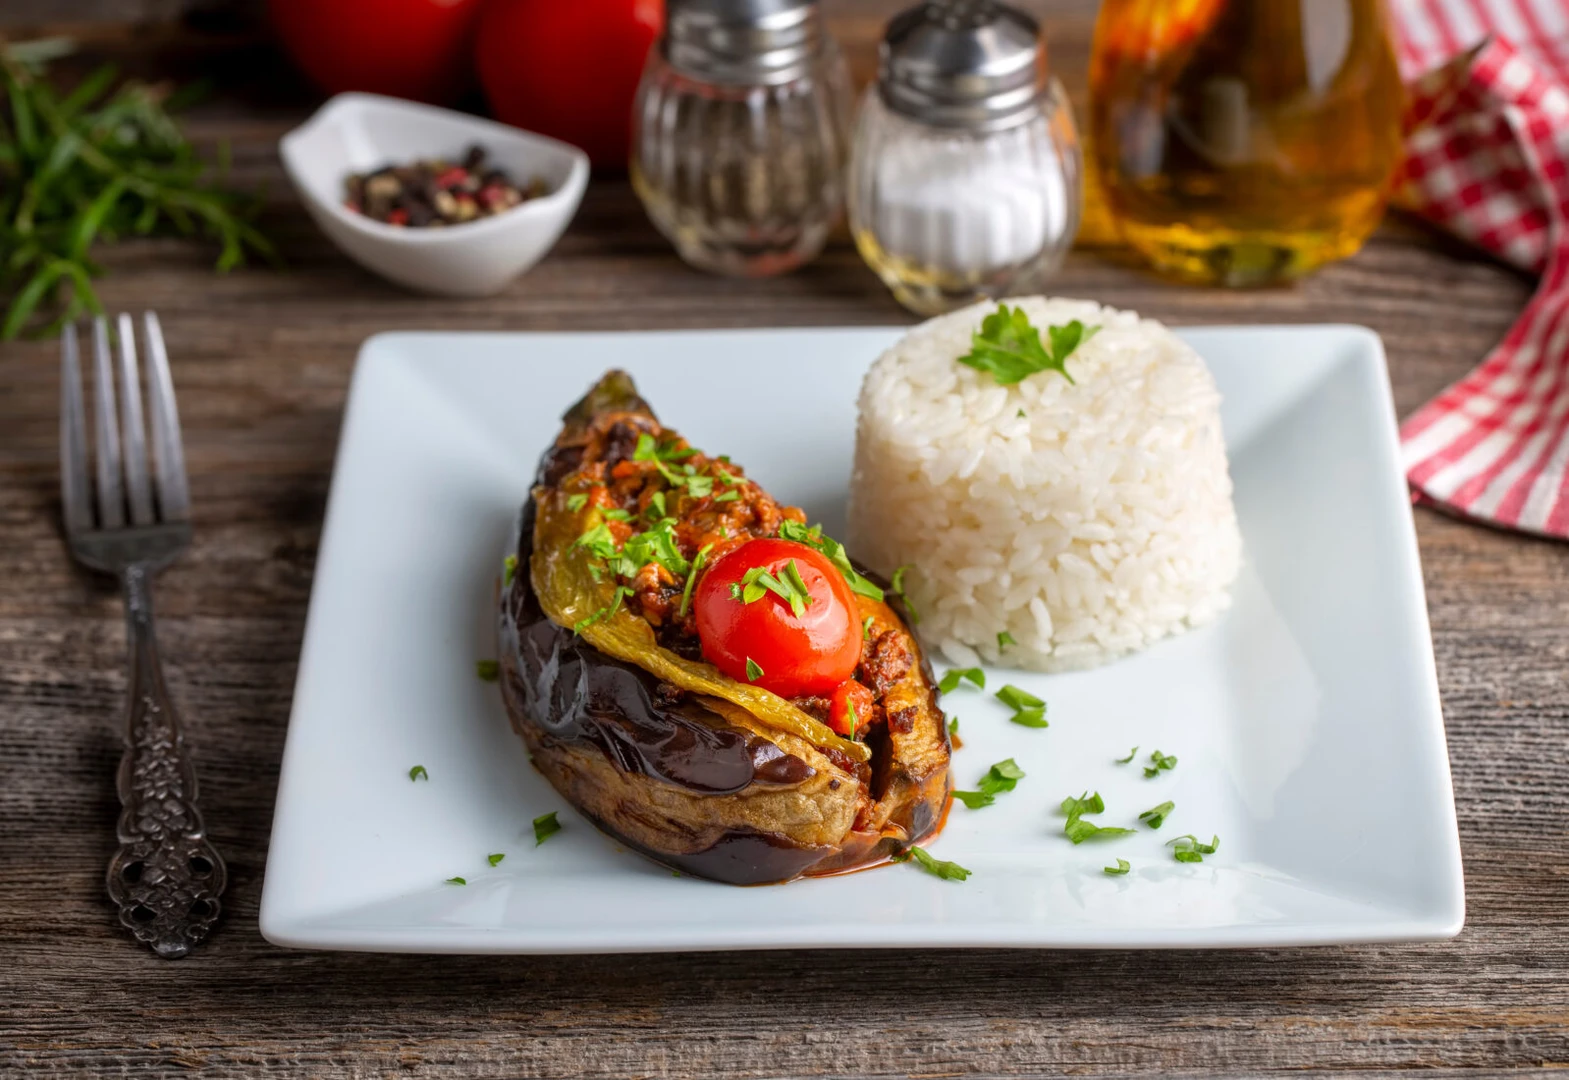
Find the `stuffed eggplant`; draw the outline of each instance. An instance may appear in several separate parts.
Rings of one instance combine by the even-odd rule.
[[[725,457],[709,457],[660,424],[625,372],[611,371],[565,415],[562,433],[544,455],[519,520],[517,545],[503,576],[498,633],[503,693],[510,719],[538,768],[569,802],[621,842],[681,872],[736,884],[757,884],[843,871],[895,858],[939,828],[948,804],[950,744],[931,669],[909,627],[903,602],[795,508],[780,505]]]

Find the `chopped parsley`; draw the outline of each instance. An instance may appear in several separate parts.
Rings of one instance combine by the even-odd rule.
[[[895,857],[893,861],[904,862],[913,859],[924,870],[944,880],[965,881],[972,872],[953,862],[937,859],[919,846],[911,846],[901,855]]]
[[[1018,781],[1026,775],[1012,758],[993,764],[988,773],[980,780],[977,791],[953,791],[954,797],[963,803],[968,808],[973,810],[992,805],[997,794],[1014,790]]]
[[[820,525],[809,527],[787,519],[781,523],[777,534],[780,538],[804,544],[821,552],[839,569],[853,592],[880,602],[884,600],[884,591],[854,570],[843,544],[825,535]]]
[[[536,847],[563,828],[557,819],[557,812],[553,811],[533,819],[532,824],[534,834],[536,841]]]
[[[1106,839],[1133,834],[1135,830],[1119,827],[1103,827],[1082,818],[1075,818],[1066,823],[1064,832],[1075,845],[1091,839]]]
[[[746,657],[746,673],[749,682],[754,682],[759,678],[763,677],[765,671],[756,662],[749,657]]]
[[[984,318],[980,329],[973,333],[970,352],[958,358],[959,362],[992,376],[998,385],[1013,385],[1030,376],[1046,370],[1055,370],[1072,384],[1074,380],[1066,370],[1065,361],[1078,347],[1096,334],[1101,327],[1086,328],[1080,320],[1072,320],[1064,326],[1047,326],[1048,344],[1043,346],[1039,332],[1030,322],[1022,308],[999,304],[997,310]]]
[[[445,880],[444,884],[450,885],[463,886],[467,884],[466,879],[460,876],[456,876]]]
[[[765,567],[754,567],[746,571],[741,581],[740,598],[743,603],[750,604],[762,599],[768,592],[772,592],[788,604],[797,619],[804,617],[805,607],[813,602],[813,598],[807,589],[793,558],[777,575],[768,571]],[[731,596],[735,595],[734,582]]]
[[[710,543],[703,546],[697,553],[693,560],[685,583],[681,600],[678,610],[678,618],[684,618],[688,609],[690,602],[695,580],[706,562],[707,556],[714,544]]]
[[[846,738],[853,738],[858,727],[858,718],[853,701],[847,698],[846,703],[848,715],[848,730],[846,734]]]
[[[566,501],[567,508],[574,513],[581,511],[587,503],[588,497],[587,493],[577,493],[569,496]]]
[[[1140,814],[1138,818],[1150,828],[1158,830],[1162,825],[1165,819],[1174,809],[1174,803],[1168,800]]]
[[[896,568],[891,579],[889,591],[900,598],[903,603],[912,623],[917,625],[920,621],[920,617],[904,588],[903,579],[906,572],[912,568],[914,564],[904,564]]]
[[[1132,866],[1127,859],[1117,858],[1117,867],[1103,867],[1103,873],[1113,876],[1118,876],[1128,874]]]
[[[1070,796],[1064,799],[1060,805],[1062,812],[1071,820],[1088,813],[1100,813],[1104,811],[1104,803],[1099,793],[1092,794],[1086,792],[1078,798]]]
[[[1136,744],[1125,758],[1115,759],[1115,763],[1123,765],[1131,763],[1139,748]]]
[[[409,770],[408,775],[411,782],[423,779],[427,781],[429,780],[428,772],[423,765],[416,765]]]
[[[675,448],[674,443],[670,443],[660,446],[651,434],[645,432],[639,434],[633,457],[637,461],[650,461],[659,463],[680,461],[695,455],[698,451],[693,447]]]
[[[598,622],[611,617],[619,610],[624,599],[634,591],[626,586],[618,585],[615,589],[611,602],[574,624],[573,630],[575,634]]]
[[[612,566],[624,577],[633,577],[644,565],[653,562],[662,566],[676,579],[687,573],[689,566],[688,560],[682,555],[674,533],[675,520],[665,516],[647,529],[628,538],[619,557]]]
[[[944,693],[949,693],[957,689],[960,685],[962,680],[967,680],[979,689],[985,689],[985,675],[983,669],[976,667],[951,669],[945,673],[938,686],[939,692]]]
[[[997,642],[999,650],[1018,644],[1009,631],[1002,631],[997,634]]]
[[[869,641],[871,638],[871,630],[874,620],[874,616],[868,615],[863,622],[863,640]]]
[[[995,693],[996,697],[1011,708],[1016,710],[1029,709],[1042,709],[1046,706],[1043,700],[1011,684],[1007,684]]]
[[[666,505],[666,494],[663,490],[654,492],[650,497],[649,502],[644,514],[652,520],[656,521],[667,516]]]
[[[573,546],[587,548],[591,555],[607,561],[616,559],[619,555],[619,549],[614,534],[602,520],[580,535]]]
[[[1019,408],[1016,413],[1016,418],[1026,418],[1026,413],[1023,408]]]
[[[507,555],[503,561],[503,570],[502,581],[503,587],[510,587],[514,579],[518,563],[517,559],[515,555]]]
[[[949,720],[948,729],[950,736],[957,737],[959,732],[959,718],[955,715]]]
[[[1214,854],[1218,847],[1218,835],[1214,836],[1209,844],[1202,843],[1194,834],[1186,834],[1167,843],[1174,848],[1173,856],[1176,861],[1187,863],[1202,863],[1204,855]]]
[[[1165,755],[1157,749],[1150,755],[1150,759],[1153,764],[1144,768],[1144,778],[1155,778],[1162,771],[1168,771],[1174,768],[1179,760],[1175,756]]]
[[[619,508],[610,508],[601,511],[602,517],[607,520],[620,521],[629,521],[632,515],[627,510]]]
[[[1104,803],[1099,793],[1091,794],[1087,792],[1078,797],[1066,797],[1060,806],[1067,818],[1063,832],[1075,846],[1089,839],[1106,839],[1132,834],[1134,830],[1125,828],[1100,826],[1084,819],[1082,815],[1104,812]]]
[[[495,867],[501,863],[505,857],[505,853],[493,853],[487,856],[490,867]]]
[[[740,495],[739,491],[733,489],[714,496],[713,501],[716,503],[723,503],[737,500]]]
[[[1044,708],[1030,708],[1016,711],[1010,718],[1011,722],[1029,728],[1042,729],[1050,726],[1044,715]]]
[[[499,680],[499,662],[495,660],[482,659],[475,662],[476,674],[482,681],[493,682]]]

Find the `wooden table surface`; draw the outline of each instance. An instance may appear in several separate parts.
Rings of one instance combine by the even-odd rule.
[[[0,1029],[0,1072],[254,1075],[270,1066],[311,1075],[807,1075],[941,1076],[1158,1072],[1199,1075],[1423,1069],[1441,1075],[1569,1065],[1569,548],[1416,512],[1455,782],[1470,911],[1463,934],[1444,944],[1222,952],[796,952],[549,958],[422,957],[288,952],[262,941],[256,923],[278,768],[342,405],[356,351],[365,336],[388,329],[566,329],[900,323],[909,321],[843,240],[803,273],[770,282],[721,281],[685,270],[648,224],[624,180],[595,181],[569,234],[536,270],[491,301],[418,299],[380,282],[335,253],[291,202],[274,145],[309,105],[241,94],[215,102],[191,119],[197,137],[232,139],[239,176],[270,184],[268,221],[290,268],[210,275],[210,252],[178,242],[141,242],[107,252],[103,296],[112,309],[158,309],[174,356],[195,505],[196,544],[158,583],[159,628],[173,688],[187,718],[212,838],[230,861],[226,916],[209,942],[184,962],[161,962],[121,931],[103,893],[102,871],[112,847],[124,655],[121,603],[111,584],[72,565],[59,538],[56,486],[56,348],[47,342],[0,347]],[[1291,289],[1245,293],[1188,289],[1154,281],[1117,253],[1075,253],[1052,289],[1134,308],[1174,324],[1351,321],[1377,329],[1387,345],[1398,409],[1408,412],[1477,362],[1527,298],[1532,283],[1414,224],[1395,219],[1357,256]],[[863,68],[888,2],[857,0],[837,6],[838,29]],[[1051,11],[1048,25],[1060,67],[1081,73],[1089,17]]]

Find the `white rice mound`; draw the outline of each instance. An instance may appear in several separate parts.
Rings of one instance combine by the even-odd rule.
[[[1213,619],[1230,605],[1229,589],[1240,569],[1241,545],[1219,416],[1220,393],[1199,356],[1160,323],[1088,301],[1028,297],[1003,302],[1022,307],[1046,343],[1046,327],[1076,320],[1102,329],[1065,361],[1075,384],[1049,369],[1007,387],[956,359],[970,350],[971,335],[996,305],[987,301],[917,326],[876,361],[862,385],[849,520],[850,551],[884,574],[909,563],[903,586],[919,614],[919,635],[956,664],[994,663],[1049,672],[1091,667]],[[1017,644],[999,647],[1002,631]]]

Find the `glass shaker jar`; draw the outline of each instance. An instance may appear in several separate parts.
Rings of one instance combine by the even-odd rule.
[[[932,0],[894,17],[881,44],[879,78],[864,96],[851,156],[849,219],[861,255],[907,309],[926,316],[981,300],[1030,291],[1060,264],[1076,233],[1080,210],[1081,159],[1073,117],[1060,84],[1048,75],[1038,25],[1028,15],[992,0]]]
[[[841,214],[851,95],[845,60],[825,30],[816,0],[668,0],[665,34],[650,54],[636,98],[630,167],[632,183],[652,221],[688,263],[708,271],[741,276],[764,276],[792,270],[818,255]]]
[[[1402,89],[1381,0],[1102,0],[1090,71],[1094,166],[1122,238],[1155,267],[1171,275],[1201,283],[1240,286],[1285,282],[1356,251],[1380,220],[1401,152]]]

